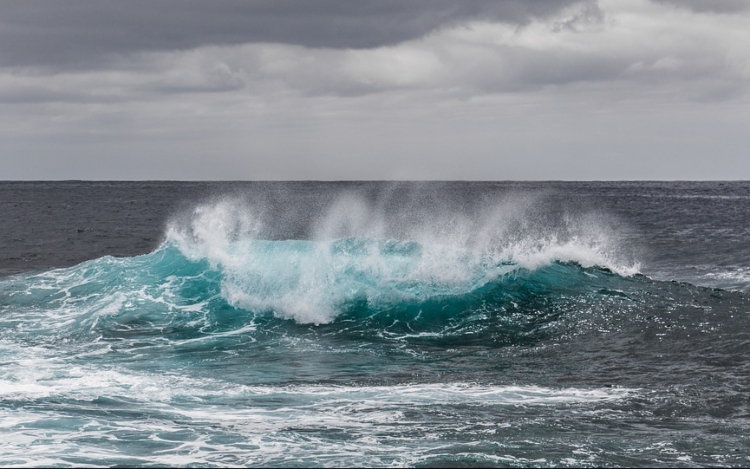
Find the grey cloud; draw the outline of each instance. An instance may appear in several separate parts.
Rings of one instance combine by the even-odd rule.
[[[571,17],[563,21],[558,21],[552,24],[553,30],[558,32],[564,30],[574,31],[575,32],[584,31],[588,29],[593,25],[601,25],[605,18],[604,13],[597,3],[585,3],[579,11]]]
[[[92,101],[80,92],[65,92],[34,89],[30,90],[22,90],[0,91],[0,104],[45,104],[53,102],[81,102]],[[113,101],[110,98],[109,102]]]
[[[734,13],[747,10],[750,10],[750,1],[746,0],[651,0],[657,3],[667,4],[683,8],[687,8],[696,12],[723,13]]]
[[[206,45],[228,45],[255,42],[272,42],[313,47],[340,48],[370,48],[395,44],[422,36],[441,27],[476,19],[522,24],[534,18],[545,17],[582,0],[366,0],[362,1],[342,0],[259,0],[255,1],[233,0],[207,1],[191,0],[132,0],[127,2],[110,0],[75,0],[63,2],[50,2],[38,0],[7,0],[0,3],[0,66],[32,66],[56,69],[81,69],[110,66],[112,57],[161,50],[184,50]],[[593,4],[595,0],[583,0]]]

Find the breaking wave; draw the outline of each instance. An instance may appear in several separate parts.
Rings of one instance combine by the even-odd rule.
[[[627,309],[655,283],[637,273],[638,265],[621,261],[613,234],[590,220],[561,217],[552,225],[528,210],[515,210],[511,220],[494,216],[481,221],[427,218],[395,227],[378,219],[377,211],[355,198],[337,206],[317,223],[310,239],[269,239],[262,221],[248,205],[226,200],[200,205],[170,223],[161,246],[147,255],[119,258],[105,256],[68,268],[19,275],[0,280],[2,334],[37,342],[41,336],[51,344],[85,343],[94,348],[74,353],[105,353],[118,341],[126,341],[130,347],[161,346],[163,342],[179,347],[235,350],[238,343],[259,341],[271,344],[312,333],[331,334],[342,340],[426,343],[441,347],[456,345],[506,346],[533,343],[558,333],[559,319],[583,312],[597,314],[615,307]],[[108,344],[103,352],[90,344]]]

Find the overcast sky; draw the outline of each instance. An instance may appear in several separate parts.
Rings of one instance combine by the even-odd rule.
[[[625,179],[750,179],[750,0],[425,0],[333,0],[201,1],[187,0],[73,1],[3,0],[0,4],[0,179],[187,179],[191,180],[330,179],[614,180]]]

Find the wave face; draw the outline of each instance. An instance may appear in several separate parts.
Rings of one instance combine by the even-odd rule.
[[[474,212],[456,210],[385,212],[357,195],[345,194],[316,215],[304,237],[290,238],[277,230],[286,214],[266,211],[238,199],[214,200],[173,217],[157,250],[132,257],[101,257],[67,268],[26,273],[0,279],[0,431],[4,443],[1,460],[10,465],[367,465],[596,465],[649,462],[713,464],[718,453],[726,456],[719,463],[739,464],[745,447],[748,374],[742,371],[750,336],[745,332],[750,300],[742,293],[655,280],[641,274],[612,220],[600,214],[552,209],[536,196],[516,197]]]
[[[187,259],[206,263],[221,275],[221,295],[230,305],[258,313],[267,312],[302,323],[329,323],[342,313],[361,310],[363,314],[407,310],[464,309],[476,301],[500,302],[500,285],[514,283],[514,279],[556,262],[573,262],[585,267],[599,266],[627,274],[635,273],[637,266],[619,266],[611,252],[610,240],[602,232],[569,225],[551,230],[529,227],[510,233],[510,228],[486,221],[480,227],[438,219],[416,223],[397,229],[390,227],[360,199],[345,198],[333,207],[316,229],[315,240],[294,240],[272,241],[257,239],[263,226],[249,215],[251,211],[239,204],[225,201],[196,207],[189,222],[174,223],[169,227],[167,246],[175,246]],[[398,238],[384,237],[395,232]],[[349,236],[336,237],[341,232]]]
[[[423,223],[408,230],[422,240],[357,237],[330,238],[343,222],[339,219],[328,220],[317,240],[261,240],[262,224],[251,215],[251,208],[230,200],[196,207],[188,218],[171,222],[164,243],[151,254],[126,258],[102,257],[73,267],[17,277],[3,283],[4,294],[14,305],[14,314],[27,319],[38,314],[40,323],[78,333],[128,330],[141,324],[158,331],[171,330],[189,335],[213,333],[259,321],[288,320],[298,325],[319,325],[345,321],[372,323],[376,333],[384,328],[432,332],[469,317],[502,316],[527,316],[532,323],[538,319],[537,305],[582,295],[598,295],[614,284],[627,283],[638,266],[618,264],[610,250],[612,241],[601,233],[569,228],[544,231],[535,226],[510,235],[508,229],[499,230],[494,226],[470,230],[471,236],[443,227],[437,232]],[[372,226],[351,226],[351,219],[343,220],[347,232],[372,232]],[[337,206],[332,214],[351,213],[351,200],[346,207]],[[354,200],[355,208],[362,210],[362,201]]]
[[[481,324],[483,328],[512,315],[516,327],[524,328],[543,319],[539,307],[575,297],[605,297],[632,281],[599,267],[584,268],[575,263],[554,261],[534,269],[465,252],[446,252],[441,249],[427,249],[415,242],[345,239],[328,242],[243,240],[234,244],[224,253],[230,261],[217,265],[204,258],[189,257],[172,241],[151,254],[130,258],[103,257],[74,267],[14,278],[2,284],[2,292],[9,300],[4,317],[40,327],[27,329],[29,334],[55,330],[77,335],[131,333],[140,329],[143,333],[192,337],[242,330],[257,323],[282,324],[285,320],[296,325],[341,323],[367,325],[373,334],[389,331],[438,332],[462,322]],[[462,328],[450,334],[462,335]]]

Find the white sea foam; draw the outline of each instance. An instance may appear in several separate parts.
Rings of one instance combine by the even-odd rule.
[[[247,465],[252,464],[283,465],[298,457],[310,464],[409,465],[438,456],[464,454],[451,447],[449,435],[461,435],[466,442],[458,448],[474,444],[492,444],[493,434],[530,424],[512,414],[531,407],[536,409],[559,406],[580,406],[578,412],[592,412],[599,403],[626,398],[638,392],[631,389],[591,389],[477,385],[469,383],[443,383],[367,386],[294,385],[290,386],[244,386],[214,379],[199,379],[173,373],[147,373],[115,367],[69,366],[57,359],[45,357],[43,349],[23,349],[28,358],[2,371],[0,398],[6,403],[52,398],[57,405],[0,409],[0,436],[4,461],[16,466],[77,463],[122,464],[186,465],[190,464]],[[142,445],[146,452],[132,453],[133,445]],[[450,416],[457,411],[465,415],[460,421]],[[480,411],[475,413],[465,411],[473,405]],[[497,462],[509,461],[508,457],[498,457]],[[111,399],[98,405],[99,397]]]
[[[704,281],[698,280],[693,282],[699,284],[703,283],[710,286],[747,292],[750,292],[750,267],[736,266],[726,268],[726,270],[719,270],[713,267],[714,271],[705,273],[705,277]]]
[[[592,413],[604,403],[639,395],[636,389],[608,388],[562,388],[516,385],[489,385],[463,382],[381,385],[243,385],[217,378],[201,378],[177,372],[149,372],[103,362],[75,364],[48,347],[21,345],[1,340],[0,352],[8,360],[0,369],[0,398],[6,405],[0,408],[0,437],[4,462],[14,466],[33,466],[93,462],[97,465],[121,464],[132,465],[284,465],[293,460],[328,466],[342,464],[408,466],[443,455],[462,455],[468,444],[492,444],[495,433],[534,424],[517,416],[564,408],[565,412]],[[459,435],[464,442],[455,447],[450,443],[452,436]],[[510,461],[505,456],[495,462]]]
[[[396,406],[409,405],[413,406],[442,404],[487,405],[551,405],[563,403],[592,402],[622,398],[632,394],[633,390],[616,388],[588,389],[566,388],[558,389],[535,386],[492,386],[467,383],[436,383],[380,386],[335,386],[313,385],[258,386],[242,385],[215,379],[190,377],[176,373],[153,373],[114,366],[72,365],[43,347],[25,347],[3,342],[0,349],[4,356],[14,358],[14,362],[5,364],[0,371],[0,397],[5,401],[45,398],[53,396],[82,400],[91,400],[103,396],[116,396],[146,403],[171,403],[176,399],[203,401],[210,398],[250,398],[262,396],[277,396],[292,402],[303,402],[318,408],[347,406],[350,410],[377,409],[387,404]]]

